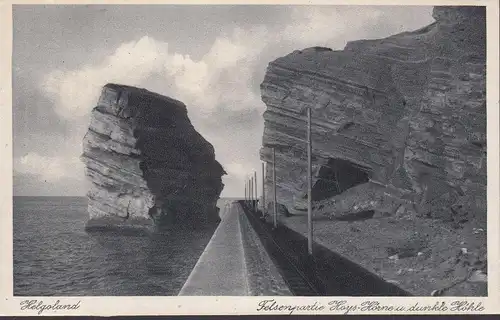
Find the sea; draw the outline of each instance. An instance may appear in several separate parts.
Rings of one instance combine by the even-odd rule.
[[[197,230],[183,229],[176,229],[160,236],[129,235],[103,232],[97,233],[88,233],[83,229],[88,218],[87,207],[87,199],[83,197],[13,197],[13,246],[14,296],[166,296],[177,295],[213,234],[215,226]],[[218,205],[222,210],[225,202],[232,201],[228,199],[221,199]]]

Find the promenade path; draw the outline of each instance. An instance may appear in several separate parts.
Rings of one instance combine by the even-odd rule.
[[[239,216],[242,212],[241,208],[237,202],[227,202],[221,212],[221,221],[215,232],[178,295],[182,296],[198,296],[202,295],[211,296],[242,296],[249,295],[249,287],[240,225]]]

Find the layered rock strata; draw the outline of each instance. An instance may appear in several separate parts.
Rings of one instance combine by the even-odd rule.
[[[312,110],[313,171],[313,196],[315,212],[338,218],[362,212],[395,214],[402,212],[460,223],[471,219],[486,220],[486,113],[485,64],[486,52],[485,7],[435,7],[433,14],[435,22],[419,30],[398,34],[384,39],[355,41],[347,44],[344,50],[338,51],[318,47],[297,51],[270,63],[261,87],[262,99],[267,105],[261,160],[271,163],[271,146],[276,150],[278,198],[292,213],[305,210],[306,190],[306,107]],[[270,164],[267,170],[267,177],[272,177]]]
[[[97,105],[92,111],[89,129],[83,140],[83,153],[81,157],[86,166],[86,174],[91,182],[91,187],[88,193],[88,210],[89,214],[88,229],[128,226],[133,227],[155,227],[175,224],[187,226],[201,225],[218,220],[218,209],[216,204],[223,187],[221,178],[225,173],[222,167],[215,159],[213,146],[198,133],[189,120],[186,107],[182,102],[139,88],[113,84],[107,84],[103,89]]]
[[[349,42],[341,52],[318,47],[293,52],[270,63],[261,87],[262,99],[267,105],[261,159],[267,163],[266,199],[271,199],[272,148],[276,151],[277,200],[291,212],[293,217],[280,217],[280,223],[307,236],[307,155],[306,146],[307,126],[306,109],[311,108],[312,115],[314,236],[316,241],[415,295],[487,296],[486,203],[486,29],[484,7],[434,7],[434,23],[413,32],[406,32],[383,39]]]

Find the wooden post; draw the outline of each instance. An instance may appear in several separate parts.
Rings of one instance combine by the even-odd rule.
[[[245,180],[244,193],[244,200],[246,203],[247,195],[247,187],[246,182]]]
[[[255,196],[254,211],[257,212],[258,208],[258,185],[257,174],[255,170],[254,173],[255,189]]]
[[[308,122],[307,127],[307,148],[308,154],[307,152],[308,162],[307,172],[308,194],[308,198],[307,196],[308,204],[308,251],[309,255],[313,255],[313,247],[312,249],[313,241],[313,235],[312,212],[312,150],[311,127],[311,109],[307,107],[307,118]]]
[[[253,180],[253,176],[251,176],[250,181],[250,192],[251,196],[250,199],[250,206],[253,210],[253,197],[254,199],[253,190],[253,184],[254,184]]]
[[[273,146],[272,153],[273,151],[272,155],[273,181],[273,218],[274,228],[277,228],[277,204],[276,185],[276,168],[275,153],[275,149]]]
[[[265,215],[266,209],[265,192],[265,164],[266,163],[262,162],[262,215]]]

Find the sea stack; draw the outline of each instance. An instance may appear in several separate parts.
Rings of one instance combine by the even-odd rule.
[[[129,229],[154,229],[172,226],[196,227],[219,221],[218,209],[216,203],[223,188],[222,177],[225,173],[222,167],[215,159],[213,146],[198,133],[189,120],[186,107],[182,102],[139,88],[115,84],[107,84],[103,88],[96,107],[92,111],[89,129],[83,140],[83,153],[81,158],[86,167],[86,174],[91,182],[91,187],[87,195],[89,219],[86,230]]]
[[[313,202],[315,214],[324,214],[333,219],[342,219],[351,215],[368,212],[392,215],[409,215],[414,217],[433,218],[458,224],[473,220],[476,226],[486,226],[486,39],[485,7],[435,7],[433,13],[435,22],[416,31],[397,34],[384,39],[355,41],[347,44],[344,50],[338,51],[317,47],[295,51],[270,63],[261,87],[262,99],[267,105],[261,159],[271,164],[271,146],[276,150],[277,199],[293,214],[306,211],[307,182],[306,165],[306,108],[312,108],[313,176]],[[272,176],[269,164],[267,176]]]

